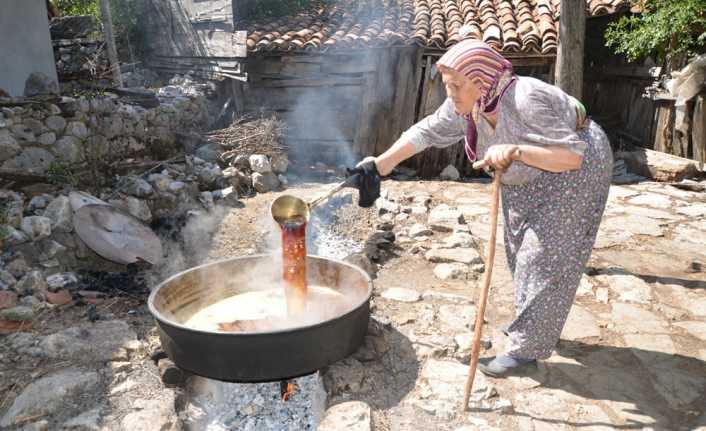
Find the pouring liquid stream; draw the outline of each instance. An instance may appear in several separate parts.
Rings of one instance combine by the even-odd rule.
[[[287,314],[291,316],[306,312],[307,287],[306,262],[307,253],[306,250],[306,228],[307,222],[305,218],[297,216],[282,221],[280,225],[281,229],[282,247],[283,277],[287,310]]]

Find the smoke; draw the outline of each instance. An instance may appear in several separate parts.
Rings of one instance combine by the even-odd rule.
[[[353,122],[357,116],[355,110],[360,108],[360,91],[355,86],[322,86],[320,87],[296,87],[288,89],[300,93],[283,117],[287,125],[285,141],[289,148],[289,156],[294,162],[307,166],[318,162],[333,166],[354,166],[360,155],[355,155],[352,150],[356,137],[357,128]]]

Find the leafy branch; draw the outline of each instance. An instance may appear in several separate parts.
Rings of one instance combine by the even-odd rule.
[[[606,45],[612,48],[617,53],[626,55],[629,61],[633,61],[653,55],[660,62],[675,54],[685,54],[690,57],[703,51],[706,46],[706,0],[643,0],[637,2],[644,12],[638,15],[624,16],[609,25],[605,33]]]

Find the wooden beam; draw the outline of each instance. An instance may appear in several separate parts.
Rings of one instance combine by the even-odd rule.
[[[700,167],[702,170],[706,161],[706,96],[700,94],[696,99],[693,116],[692,138],[693,150],[693,159],[700,163]]]
[[[569,94],[580,100],[582,95],[583,77],[583,66],[585,31],[585,12],[586,4],[585,0],[561,0],[560,30],[555,79],[556,85]]]

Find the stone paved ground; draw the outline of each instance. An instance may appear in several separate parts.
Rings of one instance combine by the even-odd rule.
[[[467,371],[471,331],[487,239],[490,189],[488,182],[388,181],[378,208],[365,211],[349,206],[331,230],[359,241],[384,223],[397,234],[394,246],[381,254],[373,301],[373,318],[363,346],[352,356],[321,371],[330,406],[320,431],[345,430],[407,431],[418,430],[598,430],[603,429],[706,430],[706,283],[702,265],[706,263],[706,193],[688,192],[655,182],[613,187],[599,238],[556,353],[528,375],[498,381],[477,374],[471,412],[458,413]],[[0,343],[0,430],[14,423],[23,430],[198,430],[183,423],[184,391],[161,385],[160,371],[148,354],[159,343],[144,298],[112,299],[96,307],[101,320],[89,323],[86,307],[44,307],[31,330],[4,337]],[[204,259],[253,253],[277,245],[266,211],[273,194],[261,194],[243,201],[243,207],[219,211],[191,231],[191,241]],[[498,249],[484,334],[484,355],[502,351],[505,340],[500,329],[513,319],[512,283],[502,247]],[[330,185],[291,188],[286,192],[311,197]],[[264,405],[231,406],[241,414],[253,414]],[[341,251],[323,247],[319,252]]]
[[[440,204],[447,204],[453,232],[420,232],[421,226],[411,229],[416,237],[409,238],[409,220],[396,224],[400,257],[386,262],[376,282],[375,314],[410,340],[420,367],[414,387],[394,408],[376,414],[378,428],[396,431],[420,429],[421,422],[437,429],[467,430],[482,429],[559,430],[569,429],[706,429],[706,278],[701,266],[706,262],[706,195],[655,183],[613,187],[599,237],[556,353],[529,375],[501,380],[484,378],[478,372],[472,412],[456,415],[466,374],[471,320],[480,283],[475,273],[442,280],[435,276],[454,277],[447,264],[429,263],[423,250],[460,243],[466,230],[482,251],[488,238],[489,184],[461,184],[445,182],[387,183],[390,199],[403,203],[426,192],[432,199],[430,220]],[[502,246],[498,250],[484,332],[493,345],[486,354],[502,351],[505,339],[500,330],[513,317],[513,290]],[[455,208],[460,210],[467,224],[456,224]],[[422,298],[413,302],[414,296],[397,288],[417,291]],[[426,213],[416,217],[423,226],[429,226]],[[393,288],[398,300],[385,294]],[[465,274],[464,264],[458,264],[458,273]],[[405,419],[394,417],[403,408]]]

